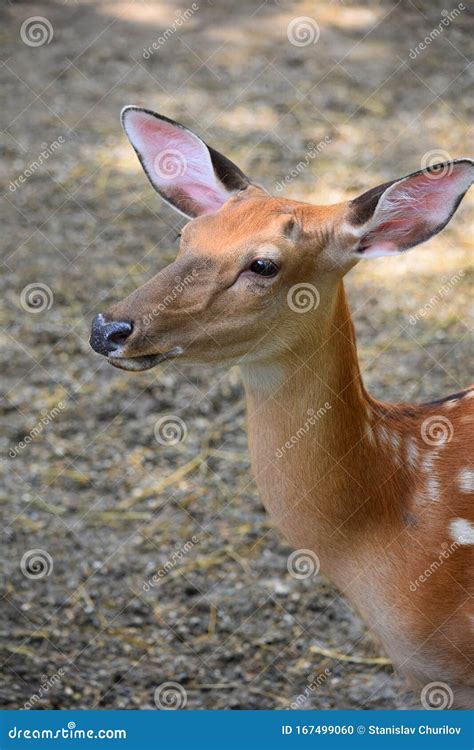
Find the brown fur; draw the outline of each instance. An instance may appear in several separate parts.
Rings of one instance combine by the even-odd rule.
[[[228,201],[217,213],[196,218],[185,226],[177,260],[107,313],[109,319],[132,319],[135,327],[123,350],[128,357],[164,352],[178,345],[184,348],[183,360],[241,364],[248,405],[249,439],[252,464],[261,497],[271,517],[295,548],[311,548],[320,558],[322,571],[338,585],[378,636],[397,667],[419,686],[439,679],[452,687],[457,707],[474,707],[472,573],[474,545],[459,545],[423,583],[410,588],[453,539],[447,526],[455,518],[474,520],[473,496],[459,490],[457,472],[469,465],[467,415],[474,407],[468,392],[454,402],[420,405],[378,403],[367,394],[360,378],[352,323],[341,278],[352,265],[351,205],[319,207],[269,197],[262,189],[251,187]],[[274,281],[237,275],[252,259],[268,252],[281,259],[282,271]],[[300,282],[316,286],[320,299],[317,309],[297,315],[287,304],[287,291]],[[443,416],[454,426],[451,440],[435,448],[422,440],[422,426],[427,417]],[[176,299],[145,325],[152,309],[194,268],[197,276]],[[316,411],[327,402],[331,406],[309,430],[278,458],[278,450],[308,420],[308,409]],[[296,220],[297,233],[288,230]]]

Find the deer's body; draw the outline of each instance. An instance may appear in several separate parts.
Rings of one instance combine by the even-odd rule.
[[[474,586],[474,542],[457,545],[449,526],[457,519],[473,519],[473,497],[466,480],[474,481],[472,458],[467,449],[474,418],[474,389],[460,397],[431,405],[394,405],[377,402],[366,393],[359,372],[351,322],[342,283],[327,343],[315,336],[291,360],[281,364],[280,373],[242,368],[248,405],[249,448],[259,493],[270,516],[294,548],[310,549],[318,555],[322,572],[340,588],[380,639],[394,664],[416,686],[439,680],[451,685],[461,706],[474,707]],[[429,446],[422,440],[422,425],[432,418],[437,425],[440,415],[448,417],[455,426],[453,436]],[[332,407],[283,453],[280,448],[308,422],[308,412],[327,402]],[[270,397],[267,383],[273,383]]]
[[[241,364],[247,401],[249,441],[252,465],[262,500],[275,524],[295,548],[310,550],[319,557],[321,569],[348,597],[383,644],[396,667],[419,687],[440,681],[448,687],[453,707],[474,708],[474,466],[469,448],[474,410],[473,389],[431,404],[383,404],[370,397],[364,389],[358,365],[353,328],[343,286],[343,276],[360,258],[400,253],[441,230],[450,219],[472,180],[473,162],[463,159],[420,172],[373,189],[351,202],[323,207],[274,198],[252,183],[232,164],[179,124],[134,106],[124,111],[124,127],[152,184],[169,203],[193,220],[184,227],[178,258],[142,287],[93,322],[91,344],[116,367],[141,371],[173,356],[201,363]],[[301,292],[315,295],[315,302],[302,311],[294,299]],[[193,279],[176,295],[176,279]]]

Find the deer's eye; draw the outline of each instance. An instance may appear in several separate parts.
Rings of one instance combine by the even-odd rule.
[[[255,259],[251,264],[249,268],[250,271],[261,276],[270,277],[274,276],[278,273],[279,269],[277,265],[272,261],[268,259]]]

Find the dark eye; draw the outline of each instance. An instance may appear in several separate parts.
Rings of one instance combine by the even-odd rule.
[[[274,262],[268,259],[255,259],[251,264],[249,268],[251,272],[259,275],[268,277],[275,276],[278,272],[279,268]]]

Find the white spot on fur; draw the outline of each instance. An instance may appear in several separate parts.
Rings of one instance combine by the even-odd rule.
[[[416,439],[414,438],[409,438],[407,442],[407,448],[406,446],[407,456],[407,461],[410,466],[414,469],[416,469],[418,464],[419,455],[419,451]]]
[[[418,504],[423,504],[427,502],[436,502],[440,500],[441,489],[439,477],[434,466],[435,461],[439,458],[439,451],[431,451],[423,456],[421,463],[421,469],[427,476],[423,477],[423,487],[416,494],[414,502]]]
[[[433,459],[432,455],[430,454],[425,454],[423,457],[422,461],[421,466],[422,471],[426,473],[430,471],[432,469]]]
[[[401,454],[400,450],[401,446],[401,439],[398,433],[392,431],[389,435],[390,444],[393,450],[393,455],[395,462],[398,466],[401,466],[402,462]]]
[[[426,485],[426,494],[431,502],[435,502],[439,500],[440,486],[438,480],[434,475],[427,480]]]
[[[467,545],[474,544],[474,525],[469,520],[458,518],[451,521],[449,525],[450,532],[454,540],[461,545]]]
[[[388,445],[390,442],[390,438],[389,433],[383,425],[379,427],[378,432],[379,438],[383,443]]]
[[[459,472],[458,477],[458,485],[462,492],[467,493],[474,492],[474,470],[469,468],[464,468]]]
[[[371,444],[375,444],[375,437],[370,423],[366,422],[365,425],[365,430],[366,436],[368,440]]]
[[[392,456],[396,464],[400,466],[402,462],[400,452],[401,440],[399,434],[386,428],[384,425],[378,426],[378,436],[381,443],[391,448],[393,452]]]
[[[389,438],[391,446],[392,446],[395,451],[398,451],[400,447],[400,437],[397,432],[393,432],[389,434]]]
[[[423,458],[421,466],[422,470],[426,473],[431,473],[434,469],[434,464],[439,455],[437,451],[426,452]]]

